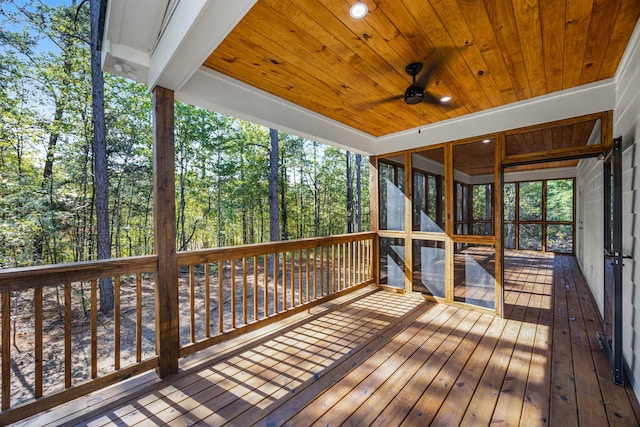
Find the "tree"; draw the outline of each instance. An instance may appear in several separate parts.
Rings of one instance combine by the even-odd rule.
[[[355,211],[356,219],[356,232],[362,232],[362,192],[361,183],[362,169],[361,171],[362,156],[358,153],[355,154],[356,172],[355,171],[356,179],[356,213]]]
[[[270,241],[276,241],[280,240],[279,210],[278,207],[278,179],[279,143],[278,131],[274,129],[270,129],[269,171],[268,183],[269,215],[269,219]]]
[[[94,160],[94,177],[97,236],[97,259],[109,259],[111,255],[111,244],[108,211],[109,206],[108,195],[109,190],[106,141],[106,130],[104,116],[104,78],[101,67],[100,36],[100,17],[103,12],[102,7],[106,7],[106,3],[97,1],[90,1],[91,40],[91,69],[92,91],[92,108]],[[110,278],[104,278],[99,281],[100,295],[100,309],[104,314],[114,309],[114,293],[113,284]]]
[[[353,188],[353,180],[351,162],[351,154],[348,150],[345,154],[346,160],[346,200],[347,222],[347,233],[353,233],[354,229]]]

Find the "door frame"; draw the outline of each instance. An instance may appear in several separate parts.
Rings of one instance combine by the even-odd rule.
[[[614,139],[611,149],[605,156],[603,163],[603,175],[604,197],[603,209],[604,217],[604,269],[603,273],[604,299],[604,329],[603,334],[598,336],[601,345],[610,359],[614,383],[620,385],[624,385],[624,371],[623,366],[624,362],[622,350],[622,303],[623,299],[622,290],[622,271],[623,263],[622,240],[622,187],[621,136]],[[607,282],[613,278],[613,302],[608,301]],[[611,263],[613,271],[608,274],[607,263]]]

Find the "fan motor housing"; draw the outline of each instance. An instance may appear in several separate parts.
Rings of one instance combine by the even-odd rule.
[[[404,100],[406,104],[412,105],[417,104],[422,102],[423,98],[423,90],[411,84],[406,90],[404,96]]]

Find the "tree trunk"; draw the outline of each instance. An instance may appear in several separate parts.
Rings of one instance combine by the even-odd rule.
[[[221,176],[221,145],[222,144],[218,143],[217,148],[217,247],[222,247],[222,220],[221,209],[222,211],[221,200],[222,193],[221,188],[222,183]]]
[[[279,210],[278,205],[278,192],[279,144],[278,131],[274,129],[270,129],[270,144],[269,159],[270,167],[268,179],[269,220],[269,225],[270,241],[276,241],[280,240]],[[271,253],[268,258],[268,267],[265,269],[272,277],[274,269],[274,257]]]
[[[92,1],[90,5],[91,27],[91,65],[92,87],[92,103],[94,134],[94,150],[95,176],[94,181],[96,200],[97,246],[98,259],[107,259],[111,258],[108,213],[108,181],[106,139],[106,128],[104,118],[104,78],[101,68],[101,54],[98,49],[99,39],[99,24],[102,2]],[[110,312],[114,306],[114,292],[111,278],[99,280],[100,298],[100,310],[104,313]]]
[[[300,213],[299,217],[298,234],[299,239],[304,237],[305,222],[304,207],[304,190],[305,186],[304,177],[304,140],[300,140],[300,145],[299,172],[300,176],[299,197],[299,207]]]
[[[180,228],[179,236],[180,244],[180,250],[185,251],[187,246],[186,229],[186,222],[185,213],[186,209],[185,188],[185,182],[186,164],[184,146],[183,147],[184,141],[181,141],[180,146],[180,157],[179,186],[179,215],[180,219],[178,224]]]
[[[347,233],[353,233],[354,229],[354,223],[353,200],[353,190],[351,164],[351,154],[348,150],[346,153],[346,184],[347,188],[346,197],[347,219]]]
[[[314,237],[318,237],[320,234],[320,192],[318,182],[319,177],[317,167],[317,146],[318,144],[315,140],[313,143],[313,161],[314,175],[313,179],[314,191]]]
[[[288,228],[287,219],[288,221],[287,210],[285,193],[286,185],[286,169],[284,166],[284,155],[283,157],[283,165],[280,169],[280,206],[282,222],[281,227],[281,232],[282,240],[288,240]]]
[[[268,179],[268,193],[270,217],[269,229],[270,233],[270,241],[276,241],[280,240],[279,210],[278,205],[278,190],[279,148],[278,131],[274,129],[270,129],[270,169]]]
[[[356,229],[357,233],[362,231],[362,216],[361,185],[361,165],[362,157],[359,153],[355,155],[356,169]]]

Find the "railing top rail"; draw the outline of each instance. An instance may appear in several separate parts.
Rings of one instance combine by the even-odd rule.
[[[179,252],[177,255],[178,264],[183,265],[196,264],[221,260],[227,260],[233,258],[239,258],[263,255],[284,251],[306,249],[320,247],[335,244],[367,240],[376,236],[376,232],[361,232],[348,234],[292,240],[273,242],[260,243],[256,244],[188,251]]]
[[[134,272],[155,271],[157,267],[157,255],[142,256],[51,265],[20,267],[0,270],[0,292],[17,291],[40,287],[53,286],[61,284],[127,274]],[[375,236],[376,232],[362,232],[357,233],[283,241],[189,251],[184,251],[177,254],[179,265],[184,265],[268,254],[288,250],[308,249],[342,243],[352,242],[370,239]]]
[[[157,255],[147,255],[143,256],[79,262],[63,264],[22,267],[0,270],[0,292],[17,291],[40,287],[53,286],[61,284],[127,274],[134,272],[148,272],[155,271],[157,267]]]

